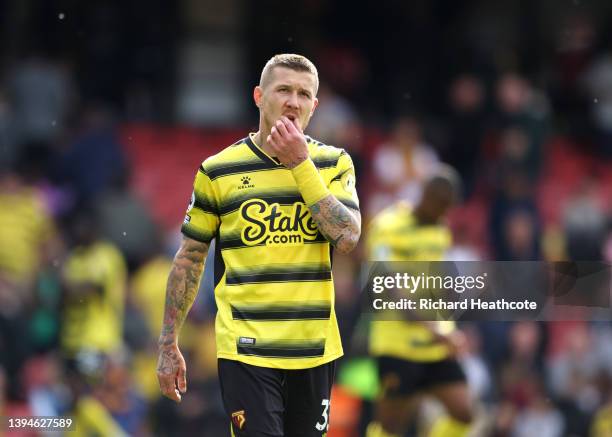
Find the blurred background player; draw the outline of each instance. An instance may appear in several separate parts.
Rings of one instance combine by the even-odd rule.
[[[471,400],[465,375],[456,357],[462,341],[461,333],[454,327],[454,322],[392,321],[373,320],[370,329],[370,353],[377,358],[381,390],[374,409],[374,421],[368,426],[367,437],[382,437],[403,436],[409,429],[424,395],[432,395],[444,405],[447,414],[437,418],[429,431],[430,437],[461,437],[467,435],[473,413]],[[454,170],[446,166],[442,166],[424,183],[422,196],[414,208],[406,202],[399,202],[378,214],[370,225],[367,240],[368,260],[373,261],[442,261],[451,245],[451,233],[442,220],[458,197],[459,179]]]

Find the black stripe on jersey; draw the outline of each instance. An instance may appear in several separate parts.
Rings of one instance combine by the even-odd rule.
[[[181,228],[181,232],[186,236],[197,241],[209,244],[214,237],[214,234],[200,231],[196,229],[188,223],[184,223]]]
[[[268,162],[233,162],[225,165],[216,167],[208,170],[207,174],[212,181],[220,177],[236,174],[260,171],[274,169],[283,167],[275,164],[273,165]]]
[[[257,146],[255,144],[252,140],[249,135],[245,140],[246,145],[250,148],[253,153],[260,158],[263,162],[268,164],[274,167],[280,166],[280,162],[272,158],[267,155]]]
[[[319,169],[332,168],[337,166],[340,156],[340,154],[338,157],[334,158],[322,158],[318,157],[313,159],[315,166]]]
[[[248,245],[243,242],[240,236],[224,237],[222,235],[219,239],[220,250],[233,249],[238,249],[242,248],[251,247],[265,246],[267,240],[264,241],[255,245]],[[311,240],[303,239],[302,242],[304,244],[323,243],[327,243],[327,240],[321,235],[323,234],[318,233],[315,239]]]
[[[271,342],[267,344],[257,344],[249,345],[237,343],[237,350],[238,354],[274,358],[297,358],[318,357],[324,355],[325,345],[325,341],[316,341],[314,342],[302,342],[304,343],[288,342],[284,343],[280,342]]]
[[[331,179],[330,183],[332,183],[336,181],[340,181],[343,176],[348,172],[351,170],[349,169],[348,169],[343,172],[339,174],[333,178]]]
[[[280,194],[260,195],[256,192],[250,192],[247,197],[234,200],[220,207],[219,210],[220,215],[225,215],[238,210],[243,202],[247,199],[260,199],[269,204],[277,203],[281,205],[292,205],[295,203],[305,203],[303,197],[299,194]]]
[[[267,272],[246,274],[234,275],[227,274],[226,279],[226,285],[237,285],[253,283],[271,283],[288,282],[286,283],[297,282],[326,281],[331,280],[331,271],[327,270],[327,271],[322,270],[320,271],[300,271],[292,272],[288,271],[282,272]]]
[[[308,142],[312,143],[319,147],[323,147],[328,146],[320,141],[313,139],[312,137],[306,136]]]
[[[208,213],[219,215],[219,211],[214,201],[195,191],[194,190],[195,201],[193,207],[201,210]]]
[[[330,305],[312,305],[302,306],[274,305],[276,306],[260,306],[231,306],[233,320],[279,321],[284,320],[328,320],[331,313],[331,309]]]

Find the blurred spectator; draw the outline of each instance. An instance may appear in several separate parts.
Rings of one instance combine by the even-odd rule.
[[[64,125],[73,99],[73,86],[70,72],[67,67],[59,62],[52,60],[40,53],[33,53],[16,64],[10,73],[7,82],[7,86],[13,111],[16,134],[20,143],[32,141],[43,141],[50,144],[63,132]]]
[[[601,400],[597,387],[597,377],[601,369],[601,363],[599,357],[594,348],[593,339],[585,323],[576,323],[573,328],[566,333],[564,349],[555,355],[547,365],[548,382],[555,397],[560,403],[567,419],[567,425],[569,430],[578,432],[588,426],[588,419],[594,412]]]
[[[533,385],[533,396],[526,408],[519,412],[512,428],[512,437],[531,437],[535,436],[542,437],[561,437],[565,435],[564,430],[564,419],[560,411],[546,397],[542,391],[541,386],[537,381],[532,380],[528,381]]]
[[[344,95],[360,94],[366,84],[369,73],[368,69],[369,65],[368,61],[358,47],[347,44],[327,44],[323,49],[319,57],[320,75],[326,78],[335,89],[340,90]]]
[[[467,378],[469,388],[473,398],[481,402],[490,400],[492,395],[493,387],[493,381],[489,369],[482,356],[482,342],[478,330],[472,325],[462,326],[462,331],[465,337],[464,351],[460,356],[459,360]]]
[[[523,138],[519,138],[515,133],[514,137],[506,138],[503,143],[510,141],[510,149],[516,154],[520,153],[521,161],[524,165],[524,169],[533,180],[539,173],[542,157],[542,147],[547,134],[550,109],[548,101],[544,94],[534,88],[521,76],[511,73],[506,73],[499,78],[496,84],[496,98],[498,110],[497,130],[502,133],[508,128],[518,129],[510,132],[522,132]]]
[[[31,287],[41,266],[57,254],[57,243],[54,223],[46,209],[39,192],[32,187],[24,184],[20,176],[7,168],[0,168],[0,313],[9,313],[18,309],[32,299]]]
[[[138,270],[134,272],[131,282],[131,298],[134,303],[143,314],[147,323],[147,327],[152,337],[156,339],[161,330],[163,318],[165,292],[167,283],[167,279],[172,263],[172,259],[164,255],[155,252],[151,257],[142,264]]]
[[[529,140],[527,133],[521,127],[508,127],[501,132],[500,139],[500,165],[513,166],[523,169],[533,179],[536,175],[536,171],[534,158],[531,154]]]
[[[501,396],[501,410],[497,417],[496,425],[498,432],[525,437],[533,435],[529,434],[530,430],[541,428],[543,431],[557,430],[556,414],[546,405],[544,389],[539,379],[543,369],[542,353],[545,349],[541,326],[534,322],[516,322],[511,326],[508,337],[509,354],[499,373],[499,388]],[[561,437],[561,433],[549,435]]]
[[[501,259],[512,260],[534,260],[540,258],[537,250],[538,240],[537,225],[533,214],[528,211],[520,210],[515,210],[505,217],[504,224],[504,245],[507,250],[506,254],[502,255]]]
[[[603,258],[604,261],[610,264],[612,264],[612,232],[608,232],[608,234],[604,243]]]
[[[77,203],[84,201],[91,202],[119,179],[123,177],[127,165],[122,146],[119,140],[114,123],[113,117],[109,109],[98,104],[92,104],[85,108],[81,121],[80,130],[72,142],[59,158],[57,177],[62,181],[74,192],[77,198]]]
[[[59,217],[63,215],[71,205],[72,201],[70,193],[54,185],[53,180],[53,166],[56,159],[55,151],[47,143],[40,141],[33,141],[21,145],[15,168],[18,173],[26,184],[30,185],[38,191],[46,208],[53,217]]]
[[[362,128],[356,111],[349,101],[341,96],[333,90],[329,84],[322,82],[320,85],[317,97],[321,104],[316,109],[308,127],[307,133],[316,139],[325,143],[338,147],[345,148],[350,152],[356,171],[357,175],[359,175],[366,171],[364,167],[362,144],[363,140],[361,132]]]
[[[544,350],[544,341],[540,327],[536,322],[516,322],[511,325],[506,338],[508,349],[506,361],[503,365],[499,374],[500,390],[503,398],[519,408],[526,406],[530,398],[532,387],[527,383],[542,373],[543,365],[543,358],[541,354]]]
[[[450,261],[479,261],[483,259],[480,249],[476,245],[474,239],[470,233],[469,225],[466,220],[457,219],[451,226],[453,236],[452,239],[452,247],[446,252],[445,260]]]
[[[138,345],[126,338],[128,342],[137,347],[133,347],[133,370],[134,380],[145,397],[151,401],[156,401],[161,395],[156,375],[157,355],[157,338],[162,328],[165,294],[168,275],[172,265],[172,259],[160,253],[153,252],[150,256],[134,273],[131,279],[127,310],[129,314],[139,313],[135,316],[144,320],[146,335],[134,338],[138,341]],[[126,320],[126,332],[132,323]]]
[[[130,269],[149,257],[150,253],[155,252],[159,233],[154,222],[150,211],[144,203],[128,190],[127,179],[127,173],[118,175],[112,186],[99,197],[96,210],[99,219],[101,236],[117,246],[125,256]]]
[[[494,260],[538,260],[540,256],[540,224],[539,215],[535,203],[532,198],[530,181],[525,172],[514,167],[502,169],[500,186],[490,206],[490,233]]]
[[[595,53],[598,34],[593,18],[581,11],[574,10],[564,18],[557,25],[555,37],[555,66],[550,70],[552,87],[551,99],[557,112],[555,116],[564,122],[564,127],[569,133],[580,141],[584,141],[588,135],[589,123],[588,109],[591,105],[581,83],[585,71],[589,66]]]
[[[143,435],[147,425],[145,421],[147,410],[144,398],[135,390],[132,378],[126,365],[116,358],[108,361],[101,383],[95,386],[94,395],[108,410],[112,417],[127,435],[133,436],[138,435]]]
[[[599,155],[609,158],[612,157],[612,53],[608,52],[597,58],[584,74],[583,83],[590,98],[590,105],[591,115],[595,129],[597,148]]]
[[[483,139],[486,129],[484,112],[485,94],[484,86],[481,80],[473,75],[468,74],[457,77],[452,83],[449,92],[449,103],[450,111],[447,121],[447,145],[444,155],[447,162],[458,170],[464,183],[465,199],[469,198],[472,192],[479,173],[477,169],[482,165],[480,161],[481,157],[480,152]]]
[[[0,166],[6,167],[14,163],[18,154],[16,143],[15,131],[11,104],[1,82],[0,85]]]
[[[65,414],[69,408],[70,398],[70,394],[68,388],[63,381],[62,363],[58,356],[51,354],[47,354],[30,358],[24,367],[23,374],[25,390],[28,394],[29,402],[32,411],[35,416],[59,416]]]
[[[563,226],[566,236],[568,257],[572,260],[599,260],[603,258],[603,246],[607,229],[607,218],[598,199],[596,185],[590,181],[585,181],[578,191],[568,200],[563,209]]]
[[[129,434],[125,432],[114,418],[106,406],[94,395],[87,393],[78,393],[75,399],[75,405],[72,414],[76,425],[73,436],[81,437],[85,437],[93,435],[106,436],[127,437]]]
[[[10,377],[2,366],[0,366],[0,413],[5,418],[20,416],[31,416],[33,413],[27,403],[13,399],[7,395]],[[10,437],[36,437],[38,434],[33,429],[21,429],[12,431],[11,430]],[[4,436],[4,434],[0,434],[0,435]]]
[[[341,147],[346,141],[344,133],[349,126],[357,121],[357,116],[356,112],[348,101],[339,95],[326,83],[322,82],[320,85],[317,97],[322,104],[316,109],[309,125],[309,131],[313,137],[329,144]]]
[[[377,199],[372,200],[373,208],[377,210],[384,208],[394,201],[401,199],[406,200],[414,206],[420,198],[423,181],[433,174],[439,164],[439,160],[436,152],[430,145],[426,143],[423,137],[421,124],[414,117],[404,116],[395,121],[389,142],[379,146],[373,159],[373,168],[374,176],[380,191],[377,195]]]

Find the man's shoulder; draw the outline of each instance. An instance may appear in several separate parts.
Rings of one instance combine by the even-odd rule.
[[[341,156],[349,156],[346,150],[340,147],[330,145],[306,135],[306,137],[309,147],[310,154],[315,163],[319,167],[324,166],[324,167],[337,165],[338,161]]]
[[[388,230],[392,230],[397,227],[414,226],[414,217],[412,213],[412,207],[408,202],[400,201],[389,206],[378,213],[373,220],[373,225],[381,227]]]
[[[332,154],[338,155],[342,154],[346,154],[346,150],[340,147],[335,146],[327,144],[321,141],[310,136],[306,135],[306,139],[312,154],[334,155]]]
[[[206,158],[201,165],[201,169],[206,173],[221,166],[230,165],[233,163],[244,160],[250,156],[247,144],[247,137],[245,137],[224,148],[217,153]]]

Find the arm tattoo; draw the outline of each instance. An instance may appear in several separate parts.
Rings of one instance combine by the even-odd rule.
[[[199,287],[200,278],[204,268],[204,262],[208,249],[208,244],[199,242],[185,237],[176,255],[168,278],[162,331],[159,339],[158,346],[163,347],[172,345],[177,339],[178,333],[186,318],[188,312],[196,297]]]
[[[161,353],[159,358],[158,369],[157,369],[161,374],[170,376],[171,375],[175,375],[177,370],[177,365],[178,357],[176,353],[171,350],[164,350]]]
[[[361,231],[361,218],[359,212],[350,210],[338,201],[333,195],[329,195],[310,207],[311,214],[321,233],[340,253],[349,253],[356,245],[359,239]]]

